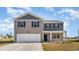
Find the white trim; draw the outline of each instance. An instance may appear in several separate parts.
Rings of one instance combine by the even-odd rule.
[[[62,22],[56,22],[52,20],[51,22],[48,21],[46,22],[44,19],[43,23],[56,23],[56,24],[59,23],[64,23]]]
[[[19,19],[16,21],[35,21],[33,20],[37,21],[41,21],[38,19]]]
[[[43,31],[43,33],[64,33],[64,31]]]

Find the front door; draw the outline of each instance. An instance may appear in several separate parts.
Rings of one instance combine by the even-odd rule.
[[[47,42],[47,36],[48,35],[44,34],[44,41]]]

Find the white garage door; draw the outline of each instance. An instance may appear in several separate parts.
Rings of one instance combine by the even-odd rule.
[[[40,42],[41,39],[40,34],[17,34],[17,42],[20,43],[30,43],[33,42],[31,43],[35,42],[34,43]]]

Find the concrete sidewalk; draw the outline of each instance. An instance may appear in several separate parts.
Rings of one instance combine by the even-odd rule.
[[[13,43],[11,44],[5,45],[1,47],[0,46],[0,51],[43,51],[41,43]]]

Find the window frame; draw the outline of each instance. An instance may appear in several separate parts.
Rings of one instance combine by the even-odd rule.
[[[56,38],[56,34],[53,34],[52,38],[53,37],[55,40]]]
[[[60,38],[60,33],[59,35],[58,33],[56,38]]]
[[[18,28],[25,28],[26,26],[26,22],[24,21],[18,21]]]
[[[52,38],[55,39],[59,39],[60,38],[60,34],[53,34]]]
[[[52,28],[52,24],[49,24],[49,28],[51,29]]]
[[[32,21],[31,24],[32,22],[32,27],[39,27],[39,21]]]

